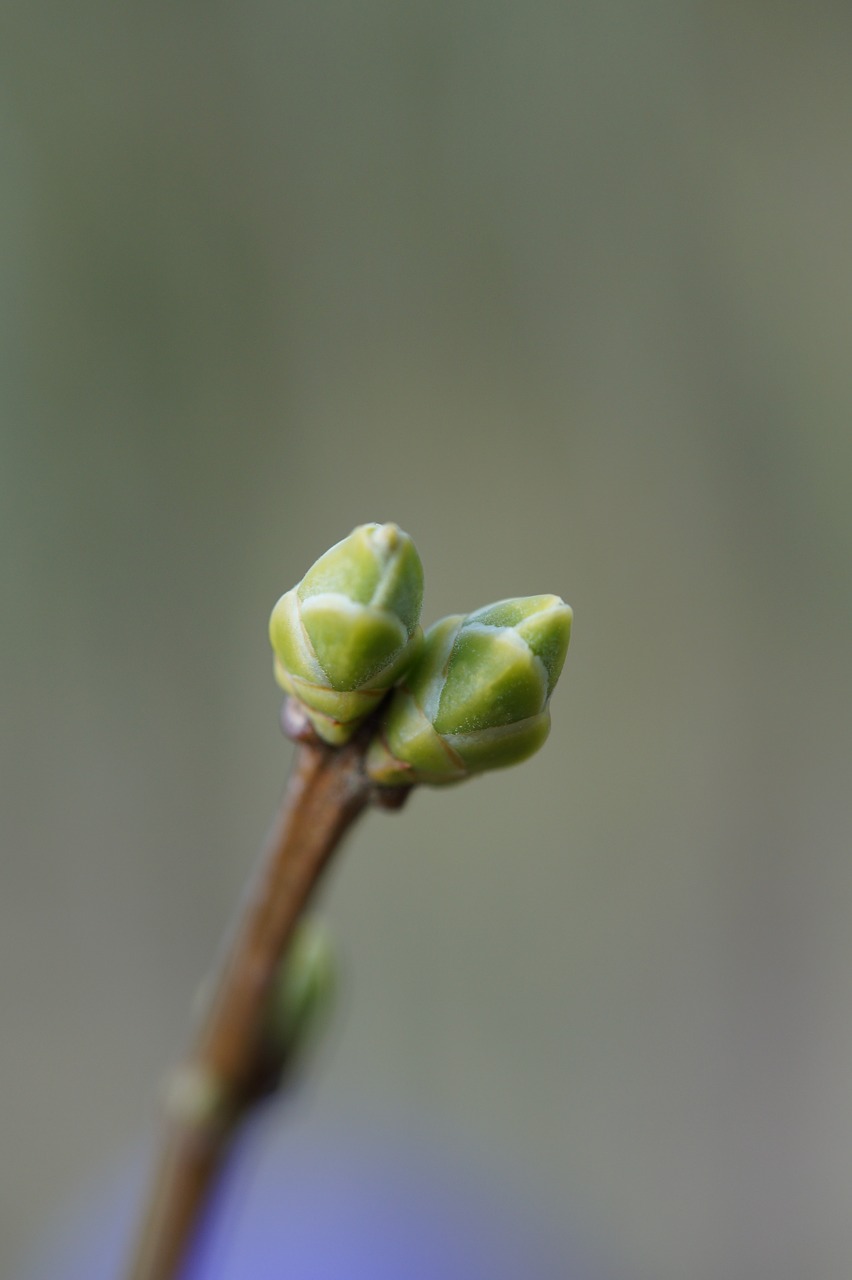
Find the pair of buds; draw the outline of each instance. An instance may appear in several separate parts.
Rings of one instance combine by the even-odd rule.
[[[550,727],[549,700],[566,656],[573,612],[558,596],[544,595],[504,600],[467,615],[453,615],[434,624],[424,635],[419,623],[423,592],[423,568],[412,539],[393,524],[363,524],[321,556],[298,585],[282,596],[271,613],[270,634],[278,683],[301,704],[319,736],[334,746],[346,742],[366,718],[382,708],[366,757],[366,771],[378,785],[448,784],[488,769],[510,765],[531,756],[545,741]]]

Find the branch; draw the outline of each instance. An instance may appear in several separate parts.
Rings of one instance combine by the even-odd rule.
[[[176,1280],[238,1128],[253,1106],[270,1091],[269,1045],[263,1031],[271,986],[300,915],[343,836],[375,796],[363,769],[364,733],[341,748],[328,747],[285,711],[285,731],[300,739],[295,767],[261,859],[260,875],[245,905],[192,1053],[172,1078],[166,1097],[166,1132],[127,1280]]]

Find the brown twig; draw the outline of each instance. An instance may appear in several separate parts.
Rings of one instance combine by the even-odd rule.
[[[318,741],[292,711],[284,713],[285,731],[299,742],[296,764],[279,813],[262,856],[260,874],[244,908],[212,1000],[189,1058],[174,1074],[166,1097],[166,1132],[138,1242],[127,1276],[128,1280],[176,1280],[239,1125],[259,1099],[269,1091],[268,1043],[263,1035],[270,988],[297,921],[328,862],[346,832],[374,796],[363,770],[364,734],[343,747],[331,748]]]

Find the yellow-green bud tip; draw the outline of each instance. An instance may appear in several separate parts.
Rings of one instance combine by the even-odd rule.
[[[389,556],[396,551],[401,539],[401,532],[398,526],[392,522],[380,525],[373,526],[372,539],[374,545],[380,553]]]

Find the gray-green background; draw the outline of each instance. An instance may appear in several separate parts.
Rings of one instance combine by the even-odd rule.
[[[534,763],[446,793],[421,793],[401,816],[372,815],[352,841],[325,900],[349,976],[312,1105],[422,1115],[523,1176],[541,1200],[569,1208],[640,1280],[846,1280],[852,1269],[852,916],[849,648],[852,492],[852,34],[842,6],[826,3],[429,3],[59,4],[7,7],[0,40],[0,558],[2,566],[2,893],[0,897],[0,1261],[8,1268],[61,1202],[148,1128],[157,1080],[182,1042],[188,1004],[275,805],[290,753],[279,733],[265,627],[270,606],[324,548],[362,520],[395,519],[415,536],[427,569],[427,619],[512,594],[558,591],[575,606],[576,626],[547,748]]]

